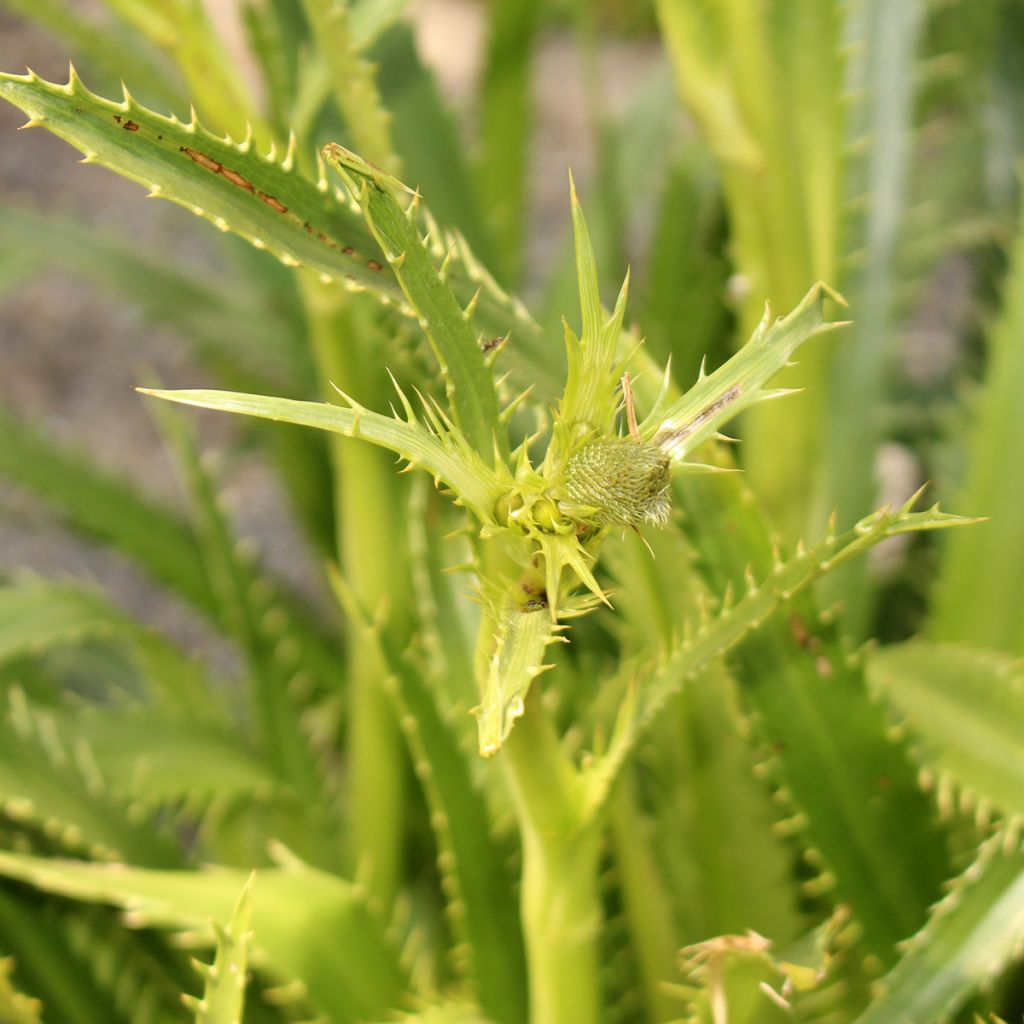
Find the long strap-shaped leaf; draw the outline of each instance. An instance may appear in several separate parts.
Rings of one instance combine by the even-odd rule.
[[[197,390],[176,391],[141,389],[143,393],[183,404],[243,414],[260,418],[309,426],[365,440],[391,450],[450,486],[460,500],[485,520],[491,519],[499,492],[494,475],[474,452],[437,419],[433,425],[442,433],[429,430],[417,421],[409,404],[404,405],[407,418],[387,417],[355,405],[349,407],[219,391]]]
[[[787,562],[778,564],[768,579],[760,584],[752,583],[747,594],[732,607],[726,607],[716,618],[704,623],[692,638],[685,640],[654,678],[639,688],[634,699],[626,705],[606,758],[594,766],[591,813],[601,810],[617,773],[643,734],[670,698],[707,665],[736,646],[781,604],[839,565],[890,536],[918,530],[940,529],[972,522],[968,519],[940,512],[937,507],[924,512],[911,512],[916,495],[898,511],[882,509],[858,523],[853,529],[839,536],[828,536],[808,551],[800,552]]]
[[[949,781],[976,802],[979,812],[990,813],[995,810],[1016,818],[1024,814],[1024,736],[1020,727],[1024,720],[1024,665],[1006,655],[961,644],[915,641],[872,651],[867,661],[867,678],[892,704],[920,745],[921,760],[940,780],[940,792]]]
[[[342,1024],[381,1017],[403,1004],[409,983],[381,923],[366,905],[357,886],[292,860],[283,868],[258,872],[259,899],[253,905],[254,952],[259,951],[273,974],[304,982],[310,1002],[332,1021]],[[189,931],[194,939],[206,944],[215,937],[209,919],[227,920],[249,873],[221,867],[204,871],[150,871],[122,865],[109,866],[0,852],[0,875],[25,882],[35,888],[80,901],[112,905],[130,910],[131,926]]]
[[[338,192],[304,177],[294,168],[291,153],[279,160],[276,154],[261,155],[248,139],[239,143],[206,130],[195,117],[188,123],[147,110],[126,93],[122,103],[115,103],[89,92],[72,69],[67,86],[54,85],[35,75],[0,75],[0,96],[19,107],[29,116],[29,124],[41,125],[84,152],[86,162],[101,164],[147,187],[152,195],[170,199],[214,223],[218,228],[241,235],[257,247],[269,250],[287,264],[306,266],[330,278],[389,292],[396,302],[402,299],[396,284],[385,274],[376,256],[376,244],[357,213]]]
[[[340,576],[332,579],[340,600],[379,663],[381,676],[387,679],[385,689],[392,702],[430,807],[453,932],[465,945],[466,965],[481,1005],[498,1024],[515,1024],[525,1018],[525,962],[514,892],[500,849],[491,837],[491,825],[484,800],[473,783],[465,751],[460,750],[454,728],[443,717],[435,692],[415,666],[398,663]]]
[[[855,1024],[889,1024],[916,1021],[943,1024],[951,1019],[974,991],[995,980],[1003,969],[1019,956],[1024,939],[1024,855],[1018,830],[995,834],[934,910],[930,921],[912,941],[898,965],[881,981],[881,992]]]
[[[85,162],[97,163],[147,187],[153,196],[169,199],[274,255],[290,266],[305,266],[328,280],[371,293],[411,315],[395,276],[380,256],[377,244],[356,207],[322,178],[315,183],[295,169],[291,152],[279,161],[276,153],[258,154],[249,139],[239,142],[210,133],[194,118],[188,123],[147,110],[128,95],[118,104],[89,92],[73,70],[66,86],[49,83],[33,73],[22,75],[0,74],[0,96],[26,112],[29,125],[41,125],[85,153]],[[429,246],[437,263],[447,259],[451,287],[463,306],[480,290],[473,321],[488,341],[513,335],[507,351],[526,383],[538,382],[538,392],[553,396],[558,385],[541,332],[521,302],[501,289],[457,234],[434,232]]]
[[[332,144],[324,148],[324,159],[345,177],[359,184],[355,191],[369,225],[432,345],[446,379],[450,406],[455,421],[477,451],[489,460],[495,447],[500,454],[508,456],[507,434],[499,421],[499,408],[493,380],[484,360],[481,345],[470,322],[476,302],[472,302],[464,310],[445,279],[447,267],[437,268],[417,224],[418,200],[414,199],[404,210],[395,197],[391,177],[340,146]]]
[[[821,893],[834,886],[836,898],[850,905],[863,929],[865,944],[886,963],[895,960],[895,944],[919,928],[951,870],[934,808],[918,785],[918,773],[906,747],[891,732],[885,709],[869,696],[860,659],[852,658],[839,633],[842,623],[819,615],[811,594],[796,595],[786,616],[774,615],[735,650],[734,667],[743,702],[753,713],[765,770],[789,816],[779,826],[819,857],[824,870],[806,886]],[[737,474],[726,474],[710,480],[680,481],[675,494],[684,512],[684,527],[698,555],[697,565],[718,598],[743,591],[750,566],[759,580],[772,572],[773,552],[768,528]]]

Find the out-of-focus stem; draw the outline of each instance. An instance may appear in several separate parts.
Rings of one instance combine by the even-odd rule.
[[[526,712],[508,739],[503,751],[517,807],[523,846],[521,913],[528,958],[531,1024],[596,1024],[600,1015],[600,988],[597,944],[601,918],[597,871],[600,830],[598,823],[582,823],[579,777],[559,746],[558,738],[536,688],[527,703]]]
[[[405,775],[403,745],[374,653],[353,632],[348,646],[347,829],[349,862],[386,909],[394,899],[400,871]],[[405,530],[399,516],[405,505],[391,457],[381,450],[332,435],[331,455],[334,471],[337,549],[340,569],[357,600],[371,616],[385,611],[385,630],[397,643],[406,626],[407,608],[403,597],[410,589],[403,572]],[[337,397],[332,384],[370,399],[379,382],[361,380],[360,367],[377,365],[362,356],[356,313],[348,296],[308,278],[302,281],[310,334],[326,400]]]

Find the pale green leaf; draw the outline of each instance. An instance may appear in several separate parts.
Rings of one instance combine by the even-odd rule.
[[[64,745],[44,712],[34,713],[23,701],[13,698],[12,724],[0,725],[0,799],[6,816],[19,826],[41,830],[66,850],[103,860],[125,858],[154,867],[178,867],[183,859],[177,846],[143,818],[140,822],[138,808],[118,800],[103,788],[102,781],[83,743]]]
[[[291,266],[304,265],[331,280],[382,290],[397,301],[402,297],[390,275],[383,275],[375,256],[376,245],[359,216],[338,192],[302,176],[294,167],[292,155],[259,154],[250,138],[239,143],[213,134],[196,121],[188,123],[147,110],[128,96],[118,104],[91,93],[74,73],[66,86],[51,84],[31,73],[24,76],[0,74],[0,96],[24,110],[32,124],[39,124],[81,150],[88,162],[101,164],[147,187],[151,194],[176,202],[223,229],[239,235]]]
[[[542,4],[535,0],[493,0],[488,5],[487,47],[484,59],[478,124],[480,136],[476,178],[476,186],[496,239],[501,269],[506,280],[518,281],[523,257],[524,228],[527,222],[527,199],[530,144],[534,118],[532,98],[532,59],[541,18]]]
[[[621,288],[611,317],[605,318],[600,297],[597,267],[583,210],[570,179],[571,202],[575,247],[575,257],[581,315],[581,332],[578,338],[566,325],[567,373],[564,391],[559,403],[558,418],[572,434],[570,448],[584,439],[576,435],[581,432],[586,436],[594,434],[601,438],[611,435],[619,403],[617,388],[625,363],[619,352],[629,280],[628,274]]]
[[[1024,571],[1024,531],[1020,527],[1020,510],[1024,505],[1024,460],[1020,459],[1019,442],[1024,433],[1024,403],[1020,399],[1024,382],[1024,346],[1019,342],[1024,330],[1024,230],[1015,241],[1009,273],[1005,281],[1002,313],[990,334],[986,387],[977,395],[976,413],[964,456],[968,468],[957,503],[974,514],[992,516],[990,523],[966,536],[947,540],[940,575],[935,588],[934,615],[928,630],[931,639],[961,641],[1024,656],[1024,629],[1020,612],[1020,589]]]
[[[355,0],[351,5],[350,18],[353,45],[358,52],[365,52],[392,25],[398,20],[409,3],[409,0]]]
[[[899,962],[879,984],[879,993],[865,1012],[856,1019],[856,1024],[889,1024],[918,1021],[939,1024],[952,1020],[958,1010],[975,991],[993,982],[1007,966],[1019,958],[1024,939],[1024,856],[1018,831],[999,832],[983,847],[974,863],[957,879],[921,932],[912,939]]]
[[[191,531],[181,519],[141,494],[132,484],[97,466],[82,452],[62,447],[0,406],[0,431],[6,442],[0,446],[0,475],[44,499],[57,510],[63,520],[80,532],[99,538],[129,556],[153,578],[180,595],[207,615],[215,614],[215,604]]]
[[[922,790],[907,744],[894,736],[885,707],[871,698],[860,660],[843,644],[840,621],[819,612],[810,593],[795,595],[786,614],[776,614],[734,650],[734,671],[743,705],[749,708],[760,757],[786,817],[777,824],[782,835],[796,835],[816,859],[816,875],[805,884],[816,894],[829,891],[853,909],[865,943],[884,963],[893,962],[896,943],[917,930],[952,869],[934,804]],[[709,479],[680,476],[675,491],[685,530],[697,554],[696,564],[717,598],[728,601],[771,573],[781,557],[762,514],[737,473]],[[731,465],[719,449],[715,461]]]
[[[113,604],[102,594],[82,587],[39,580],[26,580],[14,585],[0,587],[0,662],[25,654],[38,654],[60,645],[77,644],[90,639],[109,639],[125,645],[138,658],[143,683],[152,697],[166,706],[189,712],[196,718],[222,715],[223,711],[214,687],[200,665],[159,634]]]
[[[213,965],[195,964],[205,978],[204,992],[200,998],[187,1000],[195,1012],[195,1024],[241,1024],[244,1002],[250,946],[252,942],[251,922],[254,873],[246,883],[226,925],[214,924],[216,935],[216,953]]]
[[[66,86],[49,83],[32,74],[24,76],[0,74],[0,96],[22,109],[33,123],[44,127],[84,152],[85,157],[149,188],[150,194],[171,200],[279,258],[287,266],[305,266],[325,280],[374,294],[379,300],[412,314],[393,272],[378,259],[377,245],[356,208],[324,179],[314,183],[295,168],[294,153],[260,155],[249,138],[239,143],[213,134],[195,120],[187,124],[146,109],[129,97],[117,104],[89,92],[74,73]],[[480,291],[473,320],[485,339],[516,337],[506,356],[525,384],[537,383],[542,392],[553,395],[557,385],[547,361],[545,337],[521,302],[499,288],[457,233],[433,231],[429,250],[438,264],[451,254],[448,280],[463,309]]]
[[[893,535],[920,530],[941,529],[973,522],[968,519],[939,512],[937,507],[924,512],[911,512],[909,504],[898,510],[882,509],[858,523],[853,529],[839,536],[830,534],[810,549],[776,565],[768,579],[755,584],[734,604],[726,604],[717,616],[699,624],[693,635],[685,639],[652,678],[638,682],[633,696],[625,704],[607,754],[591,767],[590,814],[597,814],[603,807],[616,775],[641,738],[668,702],[691,678],[733,648],[768,618],[775,609],[837,566]]]
[[[768,308],[746,345],[734,356],[710,375],[704,375],[680,398],[664,407],[656,407],[640,425],[641,437],[653,439],[677,458],[682,459],[716,434],[725,422],[753,404],[785,394],[785,390],[768,390],[763,385],[787,364],[794,351],[809,339],[846,324],[825,319],[824,304],[827,298],[844,305],[844,300],[822,282],[812,288],[788,315],[773,320]]]
[[[460,500],[485,521],[492,517],[494,505],[500,492],[494,474],[460,438],[437,421],[438,430],[431,431],[417,421],[408,407],[409,420],[384,416],[354,405],[349,407],[227,392],[195,390],[171,391],[140,389],[143,393],[188,405],[231,412],[321,429],[366,441],[390,449],[448,485]]]
[[[310,1004],[337,1024],[347,1024],[382,1016],[403,1003],[407,988],[405,972],[382,927],[355,885],[304,865],[282,852],[286,866],[257,872],[258,899],[253,906],[254,959],[258,954],[272,976],[304,982]],[[209,919],[228,920],[249,872],[215,867],[204,871],[149,871],[120,864],[100,865],[76,861],[38,858],[0,851],[0,874],[45,891],[77,900],[122,907],[131,926],[186,931],[194,942],[211,945],[215,936]]]
[[[508,455],[508,438],[500,422],[496,391],[478,339],[471,325],[472,306],[463,310],[421,237],[415,198],[405,210],[399,204],[394,193],[405,188],[391,176],[334,143],[324,148],[324,159],[357,185],[354,191],[376,239],[432,345],[445,378],[452,417],[476,451],[489,463],[495,450],[502,455]]]
[[[897,357],[897,316],[893,295],[903,282],[895,256],[900,233],[908,214],[906,193],[914,124],[915,91],[920,73],[917,48],[925,23],[927,4],[921,0],[906,0],[895,4],[882,0],[870,0],[850,8],[847,15],[848,93],[851,99],[846,120],[846,152],[850,155],[847,184],[849,204],[856,211],[849,224],[846,245],[851,254],[842,283],[855,314],[852,327],[836,350],[825,409],[826,444],[822,462],[822,508],[835,511],[842,526],[851,523],[877,495],[876,460],[882,432],[892,361]],[[826,602],[843,600],[846,628],[857,641],[865,636],[871,603],[866,565],[849,565],[823,586]],[[801,116],[800,121],[819,168],[836,167],[835,152],[841,145],[837,129],[842,123],[835,108],[813,120]],[[835,232],[838,195],[821,195],[809,228],[824,225]],[[826,97],[835,105],[836,91],[803,90],[794,108],[804,112],[808,99]],[[820,34],[795,39],[801,56],[818,53]],[[808,167],[807,187],[818,188],[818,177],[834,188],[835,180]],[[802,4],[811,17],[828,6],[813,1]],[[822,240],[830,252],[836,252],[835,239]],[[826,138],[834,148],[831,154],[819,147]]]
[[[1020,730],[1024,719],[1024,669],[1019,662],[1005,655],[960,644],[914,641],[873,650],[867,661],[868,679],[893,705],[920,744],[919,755],[927,767],[940,776],[947,776],[983,807],[1012,816],[1024,815],[1024,736]]]
[[[446,881],[445,890],[452,929],[466,947],[465,972],[481,1006],[497,1024],[515,1024],[525,1018],[526,969],[514,886],[504,863],[505,852],[494,837],[484,798],[473,783],[469,754],[460,747],[457,727],[445,718],[437,690],[417,668],[397,658],[378,627],[371,622],[346,582],[336,575],[331,579],[341,602],[371,655],[400,725],[432,813],[431,820],[439,853],[438,865]]]
[[[274,768],[302,795],[313,800],[324,783],[308,738],[300,725],[301,707],[289,689],[294,678],[305,678],[326,690],[335,670],[329,653],[323,651],[324,662],[317,662],[315,648],[309,649],[290,636],[288,611],[272,604],[273,589],[260,584],[260,572],[251,560],[240,556],[238,540],[218,502],[213,482],[203,466],[189,424],[179,410],[159,403],[156,407],[159,422],[190,502],[194,531],[218,607],[218,617],[226,632],[233,636],[246,656],[251,687],[251,708],[255,718],[260,744]]]
[[[484,757],[494,756],[507,739],[516,721],[524,713],[526,696],[533,681],[545,668],[544,659],[547,646],[559,638],[551,617],[545,609],[525,610],[509,602],[498,620],[494,648],[484,679],[480,705],[475,711],[478,721],[479,753]]]
[[[266,801],[277,796],[288,797],[280,776],[236,734],[219,725],[147,707],[114,708],[91,707],[61,721],[63,734],[87,744],[111,791],[146,805],[182,802],[192,805],[215,801],[222,806],[233,801]]]

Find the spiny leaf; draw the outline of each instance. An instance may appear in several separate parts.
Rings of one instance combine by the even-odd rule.
[[[129,556],[152,577],[180,595],[208,616],[214,616],[216,606],[191,531],[181,519],[142,495],[133,485],[94,465],[83,452],[74,452],[53,442],[0,406],[0,431],[6,442],[0,446],[0,475],[38,495],[57,509],[64,521],[81,532],[98,537]]]
[[[42,125],[83,152],[87,162],[98,163],[146,186],[152,195],[166,198],[267,250],[290,266],[304,265],[333,281],[373,288],[399,302],[401,296],[393,281],[380,282],[382,268],[373,256],[377,247],[357,214],[336,191],[305,178],[294,169],[291,153],[281,161],[274,155],[257,154],[250,139],[238,142],[212,134],[196,121],[188,123],[147,110],[128,96],[118,104],[91,93],[72,70],[67,86],[52,85],[31,72],[24,76],[0,74],[0,96],[24,110],[32,124]]]
[[[606,319],[602,310],[596,264],[582,208],[570,178],[572,215],[582,328],[578,338],[566,324],[565,330],[568,367],[565,388],[559,403],[558,419],[569,435],[562,441],[557,431],[548,459],[567,454],[583,440],[593,434],[602,439],[611,435],[619,403],[616,391],[624,364],[619,352],[629,277],[624,281],[611,316]]]
[[[484,521],[492,517],[494,505],[500,492],[494,475],[457,434],[446,430],[440,420],[434,425],[445,432],[430,431],[415,419],[410,405],[405,409],[410,419],[383,416],[355,405],[349,407],[227,392],[195,390],[171,391],[140,389],[143,393],[188,405],[239,413],[256,417],[318,428],[352,437],[357,437],[389,449],[438,478],[452,488],[456,495]]]
[[[380,923],[366,905],[359,889],[346,881],[304,865],[280,849],[284,867],[258,872],[259,898],[253,906],[253,962],[264,963],[273,974],[303,983],[312,1006],[338,1024],[348,1024],[381,1016],[402,1004],[408,986],[406,977]],[[215,868],[200,872],[150,871],[122,865],[98,865],[76,861],[37,858],[0,851],[0,874],[42,890],[84,902],[103,903],[123,908],[127,922],[133,926],[186,931],[191,941],[211,945],[215,935],[208,919],[227,920],[249,873],[233,869]]]
[[[255,871],[246,883],[230,918],[224,927],[215,924],[216,940],[216,955],[212,965],[195,964],[205,978],[204,993],[200,999],[188,998],[187,1003],[195,1010],[195,1024],[241,1024],[244,1000],[249,952],[252,936],[250,929],[252,910],[252,894]]]
[[[167,977],[179,971],[181,956],[158,939],[126,934],[118,929],[114,916],[104,908],[61,905],[34,892],[7,886],[0,893],[0,925],[5,947],[15,958],[18,977],[29,989],[45,994],[45,1021],[72,1024],[161,1024],[181,1018],[177,983]]]
[[[707,665],[736,646],[780,605],[840,564],[891,536],[917,530],[937,529],[971,523],[969,519],[942,513],[936,508],[923,512],[910,512],[912,500],[897,511],[884,508],[863,520],[844,535],[828,535],[813,547],[778,565],[767,579],[753,587],[733,605],[724,607],[717,616],[700,625],[695,634],[684,642],[651,679],[638,686],[634,695],[625,705],[607,754],[591,768],[590,815],[602,811],[613,781],[625,760],[632,754],[640,738],[670,698]]]
[[[852,521],[877,493],[875,457],[883,436],[890,365],[899,350],[898,318],[894,292],[903,285],[904,272],[896,263],[895,252],[901,232],[908,228],[908,176],[919,60],[918,43],[926,18],[926,0],[907,0],[901,4],[867,3],[850,9],[845,20],[845,50],[849,57],[845,78],[845,118],[839,113],[836,93],[814,93],[834,106],[816,119],[816,125],[832,127],[832,153],[822,147],[822,131],[807,126],[803,140],[819,161],[819,168],[835,167],[838,148],[845,141],[848,221],[845,231],[848,260],[842,285],[856,310],[855,321],[843,344],[836,347],[822,423],[828,440],[821,461],[821,507],[834,509],[843,526]],[[851,565],[824,584],[825,603],[843,600],[845,624],[855,642],[864,639],[870,605],[867,565]],[[820,194],[821,204],[807,223],[812,231],[822,224],[831,235],[829,249],[836,251],[836,196]],[[835,188],[839,180],[831,174],[811,174],[806,179],[810,189]],[[811,93],[805,90],[800,96],[800,110]],[[793,41],[804,52],[807,39]],[[837,136],[845,119],[845,140]]]
[[[125,554],[153,578],[189,602],[222,629],[220,604],[212,589],[193,530],[176,515],[139,493],[132,484],[93,464],[87,455],[62,447],[15,418],[0,406],[0,432],[6,440],[0,447],[0,474],[43,498],[55,508],[65,522],[80,532],[98,537]],[[263,574],[259,576],[258,592],[265,611],[281,605],[304,658],[319,665],[318,676],[332,673],[335,660],[333,642],[301,599]]]
[[[890,1024],[895,1021],[926,1021],[937,1024],[949,1021],[974,992],[992,983],[1008,965],[1020,958],[1024,943],[1024,859],[1019,831],[1015,829],[995,834],[982,848],[977,858],[954,883],[949,893],[935,908],[926,926],[910,941],[900,961],[879,984],[879,993],[865,1012],[856,1019],[856,1024]]]
[[[195,533],[219,608],[219,617],[227,632],[235,638],[246,656],[252,685],[251,706],[257,721],[260,741],[272,764],[296,790],[308,799],[316,799],[324,783],[308,740],[299,723],[301,708],[293,693],[293,680],[305,680],[308,689],[317,685],[328,688],[318,677],[318,664],[309,660],[303,645],[289,642],[287,613],[261,599],[258,572],[251,562],[239,556],[239,544],[219,504],[210,475],[204,470],[190,425],[176,408],[157,404],[158,421],[173,457],[191,506]],[[331,679],[332,665],[324,678]]]
[[[986,385],[978,397],[977,412],[964,455],[967,473],[957,501],[976,514],[992,514],[992,522],[968,536],[950,539],[944,548],[941,574],[935,589],[934,615],[928,633],[935,640],[963,641],[1024,656],[1024,630],[1019,612],[1021,579],[1024,574],[1024,536],[1017,512],[1024,501],[1024,460],[1020,459],[1019,440],[1024,430],[1024,404],[1019,400],[1024,383],[1024,347],[1019,343],[1024,330],[1024,230],[1020,230],[1013,246],[1011,267],[1005,285],[1002,313],[991,334]]]
[[[547,646],[555,637],[553,620],[543,609],[527,610],[510,602],[503,610],[497,622],[497,633],[483,686],[480,705],[475,711],[478,721],[479,751],[482,757],[492,757],[507,739],[516,721],[524,713],[526,696],[533,681],[545,668],[544,661]]]
[[[17,691],[11,694],[10,721],[0,725],[0,808],[5,816],[18,826],[39,829],[68,850],[106,861],[124,857],[151,867],[177,867],[183,862],[179,848],[146,820],[139,821],[138,808],[118,800],[105,790],[103,781],[84,744],[64,745],[48,712],[35,712]]]
[[[502,852],[494,839],[486,805],[473,782],[466,756],[460,749],[454,727],[443,718],[436,694],[416,667],[397,660],[344,581],[337,575],[331,577],[340,600],[379,664],[379,670],[404,735],[429,804],[453,932],[465,946],[467,964],[463,967],[482,1007],[499,1024],[515,1024],[525,1018],[525,961],[513,886],[503,862]]]
[[[376,257],[377,245],[356,208],[323,180],[315,182],[295,171],[291,152],[279,162],[276,154],[256,154],[250,140],[238,142],[212,134],[194,120],[189,125],[146,109],[129,97],[118,104],[92,94],[73,73],[66,87],[49,83],[32,73],[24,76],[0,74],[0,95],[27,113],[30,123],[44,127],[84,152],[87,161],[99,163],[204,217],[221,230],[233,232],[292,266],[305,266],[327,280],[365,291],[411,315],[392,270]],[[540,392],[553,396],[557,386],[542,333],[521,302],[501,289],[457,234],[434,231],[430,245],[433,258],[439,263],[450,253],[449,280],[461,306],[465,307],[479,291],[474,323],[485,338],[516,336],[508,352],[525,384],[537,382]]]
[[[414,204],[406,210],[399,205],[394,194],[399,183],[363,159],[333,143],[322,151],[326,161],[358,185],[353,191],[382,250],[430,341],[447,381],[449,402],[455,422],[484,460],[490,462],[496,447],[502,457],[508,454],[507,434],[499,420],[498,402],[493,380],[486,366],[480,344],[467,315],[434,264],[433,257],[421,239]]]
[[[738,353],[710,375],[703,376],[680,398],[664,408],[655,407],[640,426],[641,437],[654,441],[679,460],[715,435],[725,422],[753,404],[785,394],[785,390],[767,390],[763,385],[787,364],[792,353],[802,344],[814,336],[845,326],[845,322],[827,321],[824,317],[824,303],[827,298],[844,305],[844,300],[824,283],[817,283],[788,315],[773,320],[768,309],[748,342]]]
[[[399,19],[409,0],[356,0],[351,6],[350,16],[353,45],[358,52],[365,52],[394,23]]]
[[[202,667],[157,633],[112,604],[101,594],[79,586],[53,583],[42,580],[23,580],[14,585],[0,587],[0,662],[24,654],[38,654],[59,645],[74,644],[93,638],[110,639],[125,644],[138,658],[142,671],[142,681],[155,699],[166,706],[190,712],[195,718],[221,717],[223,709]]]
[[[149,707],[120,708],[101,706],[88,708],[68,717],[56,716],[64,734],[88,745],[92,758],[107,781],[110,790],[147,806],[183,801],[188,807],[200,807],[214,800],[220,805],[242,800],[260,804],[276,797],[296,799],[295,794],[284,786],[279,775],[235,733],[219,725]]]
[[[843,642],[836,614],[819,612],[809,592],[796,597],[788,614],[774,616],[735,649],[733,663],[741,698],[749,710],[763,761],[760,769],[776,788],[774,796],[789,815],[778,826],[781,833],[798,836],[822,861],[812,885],[819,892],[834,882],[835,897],[854,907],[865,945],[885,964],[895,959],[895,944],[918,928],[952,870],[946,841],[933,804],[919,787],[918,770],[905,743],[892,732],[884,705],[871,699],[863,674],[862,660]],[[702,481],[678,477],[674,496],[683,513],[682,525],[698,557],[696,566],[719,600],[740,593],[771,573],[781,557],[766,520],[738,473]],[[707,454],[721,465],[734,465],[720,446]]]
[[[391,140],[391,114],[383,106],[376,81],[376,67],[358,53],[354,36],[350,5],[346,0],[303,0],[303,6],[311,27],[311,35],[331,76],[336,106],[342,114],[355,147],[379,165],[398,171],[400,163]]]
[[[1024,741],[1020,726],[1024,719],[1024,667],[1008,656],[959,644],[915,641],[871,651],[866,665],[870,683],[880,689],[921,744],[920,756],[928,768],[953,780],[978,807],[979,812],[995,810],[1014,817],[1024,815]]]
[[[528,221],[527,204],[530,147],[533,135],[532,60],[541,20],[542,5],[536,0],[501,0],[489,6],[487,46],[483,66],[478,124],[480,149],[474,181],[498,244],[500,263],[495,269],[503,271],[503,280],[518,280],[522,260],[524,230]]]

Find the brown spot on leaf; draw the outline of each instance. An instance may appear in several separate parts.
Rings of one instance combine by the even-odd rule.
[[[123,128],[128,131],[133,132],[138,132],[140,129],[140,125],[132,120],[129,120],[123,124]]]
[[[183,146],[178,149],[189,157],[201,166],[215,173],[219,173],[223,166],[217,161],[202,152]]]
[[[219,173],[230,182],[238,187],[250,192],[254,192],[254,186],[239,173],[229,168],[222,166]]]
[[[376,271],[380,271],[383,269],[381,264],[377,261],[373,259],[367,260],[367,265],[371,270]]]
[[[287,213],[288,208],[275,197],[268,194],[262,191],[258,191],[257,194],[261,201],[262,201],[277,213],[283,214]]]

